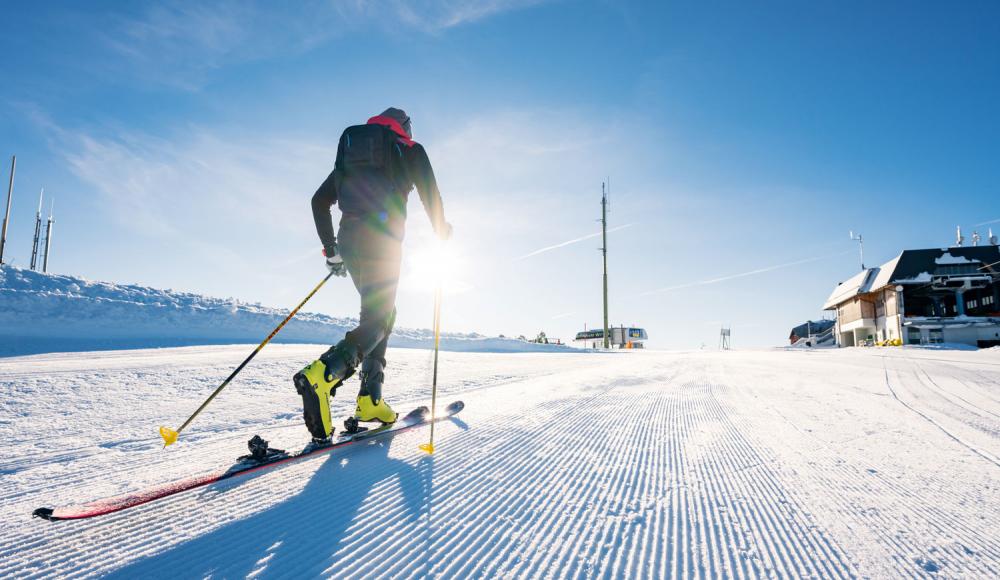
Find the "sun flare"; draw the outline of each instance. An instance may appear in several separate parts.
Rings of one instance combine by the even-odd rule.
[[[461,280],[464,270],[464,261],[455,244],[436,239],[416,248],[405,258],[406,270],[403,281],[406,286],[424,292],[433,292],[439,285],[445,294],[453,294],[470,290],[471,286]]]

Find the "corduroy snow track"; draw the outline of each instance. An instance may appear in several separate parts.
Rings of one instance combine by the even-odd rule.
[[[514,354],[442,353],[439,398],[468,404],[460,415],[438,422],[434,456],[419,451],[428,430],[410,429],[245,477],[235,477],[97,518],[51,524],[29,516],[39,504],[73,505],[140,491],[161,482],[210,472],[243,452],[247,437],[257,432],[281,449],[299,449],[307,436],[289,377],[317,348],[276,344],[259,357],[178,444],[164,451],[153,426],[187,411],[245,352],[245,347],[206,347],[0,359],[0,437],[4,441],[0,577],[270,577],[417,578],[522,577],[679,578],[1000,576],[1000,419],[1000,353],[890,349]],[[430,362],[427,352],[393,350],[385,394],[400,411],[427,404]],[[333,400],[336,417],[351,413],[356,382],[350,381]]]

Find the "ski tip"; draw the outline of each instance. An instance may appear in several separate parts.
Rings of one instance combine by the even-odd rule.
[[[429,454],[433,454],[434,452],[434,445],[431,443],[427,443],[419,445],[419,449]]]
[[[164,442],[164,448],[173,444],[177,441],[179,434],[178,432],[165,426],[161,426],[159,429],[159,435],[163,438]]]
[[[409,412],[406,416],[402,417],[397,417],[397,421],[402,420],[404,421],[409,420],[418,419],[422,419],[430,415],[430,409],[424,406],[421,406]]]
[[[44,519],[50,521],[55,521],[59,519],[53,516],[54,510],[51,508],[39,508],[34,510],[32,514],[32,518],[39,518]]]

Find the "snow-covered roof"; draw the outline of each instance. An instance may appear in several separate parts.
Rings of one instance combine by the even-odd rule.
[[[935,263],[939,265],[963,264],[974,263],[978,260],[972,260],[965,256],[954,256],[947,250],[943,255],[935,259]]]
[[[909,278],[898,278],[892,281],[894,284],[925,284],[933,282],[933,275],[929,272],[924,271]],[[877,288],[881,288],[888,284],[881,286]]]
[[[871,290],[882,288],[889,284],[900,260],[904,254],[902,252],[894,258],[880,267],[878,275],[873,280],[871,286]]]
[[[982,274],[988,274],[997,269],[996,265],[1000,260],[1000,249],[996,246],[968,246],[943,249],[906,250],[891,262],[883,266],[883,270],[891,270],[874,284],[870,290],[876,291],[888,285],[925,284],[931,282],[934,275],[954,275],[955,271],[949,271],[948,267],[966,265],[972,266],[979,265],[983,267]]]
[[[833,320],[827,320],[811,321],[811,320],[795,327],[790,331],[790,336],[805,337],[811,334],[821,334],[836,324]]]
[[[871,282],[878,274],[880,268],[870,268],[863,271],[837,286],[826,301],[823,307],[824,310],[834,309],[839,304],[852,298],[857,295],[869,292],[871,287]]]
[[[881,266],[864,271],[836,287],[823,306],[825,310],[833,309],[839,304],[859,294],[878,291],[888,286],[900,284],[929,284],[935,275],[954,275],[954,271],[948,272],[948,267],[981,264],[982,274],[995,274],[1000,272],[1000,246],[990,246],[971,246],[937,249],[906,250]]]

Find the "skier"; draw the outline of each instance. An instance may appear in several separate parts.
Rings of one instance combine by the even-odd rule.
[[[312,197],[312,211],[328,269],[337,276],[350,276],[361,297],[360,324],[318,359],[294,375],[293,382],[303,401],[305,424],[314,438],[325,441],[332,433],[329,399],[360,365],[361,385],[354,417],[359,421],[393,423],[398,416],[382,397],[387,342],[397,314],[394,306],[400,269],[408,193],[415,186],[437,236],[443,240],[450,238],[452,227],[444,218],[442,201],[430,162],[423,147],[412,139],[410,118],[400,109],[390,108],[363,124],[349,127],[341,135],[334,169]],[[339,204],[341,213],[339,239],[335,236],[330,209],[333,204]]]

